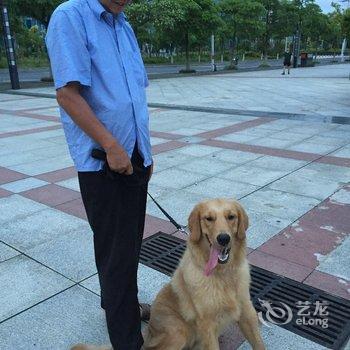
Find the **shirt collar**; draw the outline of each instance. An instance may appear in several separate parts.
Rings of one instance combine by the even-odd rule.
[[[99,1],[100,0],[87,0],[88,4],[90,8],[97,18],[98,19],[100,20],[103,13],[106,12],[106,11],[102,5]]]
[[[89,6],[97,18],[97,19],[101,20],[105,14],[109,14],[108,13],[102,5],[99,0],[87,0]],[[122,12],[115,16],[114,16],[116,20],[118,20],[119,23],[124,23],[126,19],[126,14],[125,16],[124,12]]]

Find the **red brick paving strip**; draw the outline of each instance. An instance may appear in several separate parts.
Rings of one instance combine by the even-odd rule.
[[[317,254],[326,255],[333,251],[350,233],[349,229],[350,225],[350,205],[343,205],[334,203],[327,199],[304,215],[295,226],[291,225],[259,247],[258,250],[282,259],[314,269],[319,265]]]
[[[238,143],[228,141],[212,140],[201,141],[200,144],[214,147],[218,147],[226,149],[230,149],[253,153],[266,155],[286,158],[309,161],[313,161],[317,163],[321,163],[346,167],[350,167],[350,158],[345,158],[329,156],[323,156],[320,154],[279,149],[275,148]]]
[[[331,294],[335,294],[341,296],[350,300],[350,281],[315,270],[319,264],[318,256],[322,255],[327,255],[336,249],[350,234],[350,205],[337,203],[327,199],[321,203],[303,216],[297,221],[263,244],[259,248],[249,255],[249,259],[253,264],[274,272],[311,285],[321,289]],[[308,270],[312,272],[307,276]]]
[[[63,127],[60,125],[53,125],[55,126],[51,126],[35,128],[24,130],[16,131],[12,132],[8,132],[0,134],[0,138],[5,138],[15,136],[25,135],[30,134],[37,133],[45,131],[61,129]]]
[[[52,105],[50,106],[38,107],[25,109],[21,109],[21,111],[26,112],[40,111],[41,110],[52,109],[56,108],[58,111],[59,107],[57,106]]]
[[[185,137],[184,135],[175,134],[171,133],[163,132],[151,131],[150,133],[152,137],[162,138],[165,139],[174,140]]]
[[[152,147],[152,151],[153,155],[165,152],[176,149],[184,147],[188,145],[187,143],[174,140],[165,143],[156,145]]]
[[[278,257],[256,250],[248,255],[248,259],[251,264],[272,272],[292,279],[301,282],[308,276],[309,276],[313,269],[308,267],[303,266],[296,263],[293,263],[282,258]]]
[[[77,176],[77,172],[74,166],[50,172],[42,174],[35,176],[36,178],[49,182],[53,183],[70,179]]]
[[[9,196],[13,194],[13,193],[4,189],[0,188],[0,198],[8,197]]]
[[[342,166],[346,167],[350,167],[350,159],[348,158],[339,157],[331,156],[325,156],[316,161],[319,163],[323,163],[326,164]]]
[[[313,272],[305,279],[304,283],[311,286],[325,291],[331,294],[339,296],[344,298],[350,300],[350,281],[347,281],[338,277],[333,276],[323,272],[316,270]]]
[[[53,184],[51,185],[47,185],[40,188],[31,190],[21,193],[23,196],[39,202],[53,207],[68,214],[87,220],[87,219],[80,193]],[[170,234],[174,233],[176,229],[170,222],[150,215],[146,215],[144,234],[144,239],[160,231]],[[1,190],[0,195],[1,197]]]
[[[50,184],[44,186],[26,191],[21,193],[21,195],[28,198],[52,207],[55,207],[61,204],[69,202],[76,199],[80,198],[80,193],[76,191],[69,189],[54,184]]]
[[[79,198],[72,201],[71,201],[55,206],[55,210],[56,209],[60,210],[66,213],[77,217],[82,219],[87,220],[87,218],[84,206],[81,198]]]
[[[220,147],[226,149],[230,149],[254,153],[280,157],[289,158],[300,160],[312,161],[322,156],[318,154],[316,154],[303,152],[286,150],[261,146],[252,145],[233,142],[228,141],[212,140],[202,141],[201,144],[210,146],[215,147]]]
[[[56,122],[60,120],[60,118],[52,116],[46,115],[40,115],[29,113],[24,113],[26,112],[8,110],[0,109],[0,115],[3,114],[5,114],[17,116],[30,118],[35,119],[48,121],[52,121]]]
[[[147,214],[146,216],[144,233],[143,237],[144,239],[155,234],[156,233],[160,231],[166,233],[171,234],[175,232],[176,228],[168,221],[152,216]]]
[[[19,172],[13,171],[3,167],[0,167],[0,185],[7,183],[12,182],[23,179],[28,177],[28,176]]]
[[[209,139],[218,137],[232,133],[244,130],[255,127],[261,125],[269,123],[276,120],[275,118],[259,118],[252,120],[234,124],[230,126],[224,127],[210,131],[205,132],[194,135],[200,137]]]
[[[50,115],[37,114],[31,113],[23,113],[19,112],[19,116],[32,118],[36,119],[49,121],[60,122],[60,117],[58,117]]]
[[[27,96],[21,95],[20,98],[16,98],[16,96],[12,95],[14,97],[8,97],[10,98],[3,99],[0,101],[1,103],[13,101],[11,102],[17,102],[19,100],[28,100],[33,98],[29,96]]]

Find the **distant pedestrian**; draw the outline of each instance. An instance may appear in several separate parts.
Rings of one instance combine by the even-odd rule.
[[[287,50],[284,54],[284,60],[283,64],[284,66],[282,75],[285,75],[287,69],[289,75],[290,73],[291,62],[292,54],[288,51]]]

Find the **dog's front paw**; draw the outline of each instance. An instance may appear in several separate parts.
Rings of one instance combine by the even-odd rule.
[[[78,344],[72,347],[71,348],[70,350],[86,350],[88,349],[87,345],[82,344]]]
[[[92,350],[93,348],[91,346],[84,344],[77,344],[73,346],[70,350]]]
[[[114,349],[110,346],[98,346],[83,344],[78,344],[74,346],[69,350],[112,350]]]

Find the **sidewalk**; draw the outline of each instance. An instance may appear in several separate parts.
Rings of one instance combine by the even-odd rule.
[[[181,64],[145,64],[145,65],[149,78],[152,79],[168,77],[172,78],[177,76],[179,71],[185,67],[185,63]],[[24,82],[40,82],[41,78],[49,76],[49,67],[31,68],[22,68],[20,64],[18,64],[19,79],[23,88]],[[253,70],[254,71],[261,70],[260,65],[264,62],[260,59],[247,59],[243,61],[240,59],[238,63],[238,67],[239,71]],[[195,71],[207,74],[211,74],[212,68],[211,62],[205,61],[200,63],[196,61],[197,62],[191,62],[191,66]],[[341,58],[338,56],[334,59],[332,55],[328,57],[318,57],[317,59],[318,65],[322,65],[337,64],[341,62]],[[6,83],[11,82],[7,68],[0,68],[0,88]],[[278,59],[269,59],[268,63],[271,69],[281,68],[283,65],[283,58]],[[217,70],[221,71],[230,64],[227,62],[216,61]],[[346,56],[347,61],[350,56]]]
[[[149,104],[161,107],[165,106],[206,108],[211,111],[217,109],[227,109],[233,114],[250,113],[270,116],[271,113],[284,114],[288,117],[299,115],[315,119],[323,122],[323,118],[340,117],[350,118],[350,110],[349,86],[350,64],[339,64],[309,68],[292,69],[290,75],[281,76],[281,70],[271,70],[192,77],[181,77],[170,79],[160,79],[150,80],[151,84],[147,91]],[[21,93],[27,92],[47,96],[54,96],[54,89],[50,87],[31,89],[21,89]]]
[[[236,197],[249,212],[248,257],[251,264],[350,300],[350,179],[350,126],[347,119],[350,115],[349,80],[345,78],[350,65],[294,70],[291,77],[282,77],[275,71],[206,77],[152,80],[149,92],[149,102],[188,106],[234,109],[240,113],[193,111],[163,108],[150,108],[155,171],[149,190],[180,223],[185,224],[190,210],[201,199],[215,197]],[[60,123],[55,99],[7,94],[0,94],[0,283],[0,349],[17,350],[64,350],[76,342],[104,343],[108,340],[102,311],[99,306],[99,287],[94,264],[91,234],[81,202],[76,173],[68,153]],[[324,349],[319,345],[279,327],[262,329],[268,349]],[[140,263],[139,272],[139,298],[150,303],[169,277]],[[144,239],[160,231],[186,239],[168,223],[153,203],[149,202]],[[249,349],[237,329],[233,327],[221,339],[221,350]],[[335,122],[323,122],[325,117],[344,116]],[[26,92],[53,94],[52,88]],[[287,114],[275,119],[269,115],[271,111]],[[319,122],[307,120],[309,116],[320,117]],[[292,119],[294,114],[303,114],[301,120]],[[257,117],[256,111],[265,113]]]

